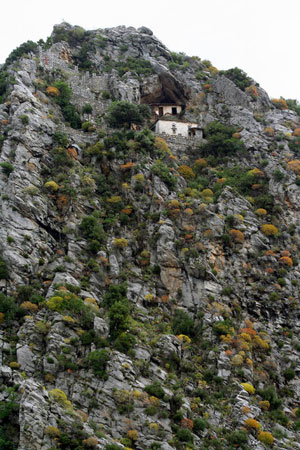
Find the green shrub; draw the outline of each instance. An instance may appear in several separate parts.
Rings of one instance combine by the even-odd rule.
[[[224,75],[236,84],[237,87],[244,91],[248,87],[252,84],[252,81],[250,77],[242,70],[236,67],[235,68],[229,69],[225,71],[220,71],[219,73],[220,75]]]
[[[290,381],[296,377],[296,372],[291,368],[286,369],[283,373],[283,375],[286,380],[286,381]]]
[[[82,113],[85,114],[91,114],[93,110],[92,106],[88,103],[89,104],[85,104],[82,109]]]
[[[53,141],[60,145],[64,147],[66,147],[68,143],[68,139],[65,133],[64,133],[57,131],[53,134]]]
[[[149,129],[145,128],[142,131],[135,133],[134,138],[135,146],[135,150],[140,153],[144,154],[153,151],[155,139],[154,135]]]
[[[73,160],[70,157],[66,149],[61,147],[57,147],[59,148],[55,148],[52,152],[53,160],[53,165],[55,169],[66,168],[72,167],[74,164]]]
[[[179,427],[176,432],[176,437],[180,440],[178,441],[184,442],[193,443],[193,435],[191,431],[185,428],[183,428]]]
[[[130,128],[133,123],[137,125],[142,125],[146,119],[150,118],[151,114],[149,107],[146,105],[139,105],[125,101],[116,101],[111,103],[108,112],[107,120],[110,126],[114,128],[122,128],[122,127],[130,129]]]
[[[93,369],[94,373],[94,374],[103,379],[107,379],[106,369],[108,361],[109,361],[109,353],[107,350],[103,349],[101,350],[96,350],[90,353],[87,358],[87,362],[89,366]]]
[[[285,177],[285,176],[279,169],[275,169],[273,173],[273,178],[274,176],[275,180],[279,182],[280,181],[284,179]]]
[[[130,56],[124,61],[120,61],[115,64],[117,69],[120,76],[122,76],[127,72],[129,71],[134,73],[138,75],[138,76],[142,75],[145,76],[149,75],[153,73],[153,69],[151,64],[150,61],[146,60],[142,58],[135,58]]]
[[[212,155],[217,157],[226,156],[230,156],[238,154],[245,152],[245,145],[240,139],[236,139],[231,136],[237,131],[234,127],[225,125],[219,122],[215,121],[207,125],[204,131],[204,135],[207,141],[207,143],[200,145],[200,151],[202,155]]]
[[[171,174],[168,166],[165,165],[162,161],[158,160],[156,160],[151,169],[152,173],[153,173],[163,180],[165,183],[169,188],[170,189],[174,189],[176,185],[177,181],[177,179],[173,176]]]
[[[89,121],[85,121],[87,122],[83,122],[81,127],[84,132],[91,132],[95,131],[96,128],[95,127],[93,123]]]
[[[163,388],[159,382],[158,381],[154,381],[152,384],[148,385],[146,385],[144,390],[151,396],[154,396],[162,400],[163,400],[165,396],[165,392]]]
[[[59,90],[60,95],[54,98],[55,102],[61,107],[61,111],[63,115],[65,120],[69,123],[71,127],[77,129],[81,128],[81,122],[80,117],[75,108],[70,102],[72,94],[72,90],[71,89],[66,82],[62,81],[58,81],[52,84]]]
[[[122,447],[116,444],[106,444],[105,449],[106,450],[120,450],[124,447]]]
[[[14,170],[15,169],[13,165],[8,162],[4,162],[0,163],[0,165],[2,169],[2,170],[5,174],[5,175],[9,176]]]
[[[76,315],[79,322],[83,328],[91,328],[93,323],[94,315],[92,308],[84,303],[84,301],[76,295],[68,291],[61,291],[56,292],[54,296],[47,300],[46,304],[47,308],[53,311],[56,311],[60,313],[65,312],[72,313]]]
[[[23,317],[26,313],[26,311],[18,306],[13,297],[9,297],[5,295],[2,293],[0,293],[0,311],[3,315],[3,322],[7,325],[9,325],[12,321]]]
[[[226,319],[227,320],[222,321],[218,321],[213,324],[213,331],[218,335],[225,335],[230,333],[231,323],[230,321]]]
[[[6,264],[4,260],[0,257],[0,280],[7,279],[9,278],[9,272]]]
[[[91,60],[89,58],[89,52],[93,52],[95,51],[95,47],[93,43],[91,42],[83,42],[80,47],[80,49],[76,56],[75,54],[74,57],[74,63],[78,65],[79,69],[82,69],[87,70],[91,68],[93,64]]]
[[[202,432],[209,427],[209,425],[208,421],[202,418],[195,418],[194,421],[193,431],[197,434],[201,432]]]
[[[126,331],[119,334],[117,338],[114,343],[114,347],[119,351],[125,353],[126,353],[130,350],[132,350],[136,343],[136,337],[132,334],[130,332]]]
[[[127,300],[127,287],[126,283],[123,283],[119,285],[110,285],[107,292],[106,293],[103,298],[103,306],[111,307],[113,305],[117,302]]]
[[[102,99],[106,100],[110,99],[111,95],[110,97],[110,92],[106,90],[105,89],[102,93]]]
[[[23,43],[18,47],[11,52],[7,58],[5,62],[5,67],[6,67],[10,64],[26,54],[31,53],[36,53],[37,51],[38,45],[34,42],[30,40],[24,43]]]
[[[248,443],[248,435],[246,431],[242,430],[236,430],[234,431],[233,431],[229,434],[226,435],[226,439],[229,444],[242,449],[247,448],[243,445]]]
[[[112,339],[116,339],[121,333],[126,331],[128,327],[129,312],[130,312],[129,304],[127,298],[121,301],[117,301],[110,307],[109,312],[109,325],[110,335]]]
[[[87,239],[88,243],[88,251],[95,254],[99,251],[106,238],[106,235],[101,224],[100,224],[98,219],[94,216],[84,216],[79,227],[82,235]]]
[[[285,426],[289,423],[289,419],[285,414],[284,412],[278,409],[271,411],[269,413],[270,418],[276,422],[281,424],[281,425]]]
[[[174,334],[178,335],[182,334],[191,337],[194,335],[194,322],[193,320],[186,311],[180,309],[176,309],[171,324],[171,328]]]
[[[0,420],[2,425],[0,427],[0,450],[14,450],[16,447],[16,443],[12,441],[13,437],[18,435],[18,430],[14,423],[14,418],[18,413],[19,406],[16,400],[16,395],[12,388],[8,388],[9,395],[5,401],[0,401]]]
[[[22,123],[23,124],[25,125],[29,123],[29,119],[28,115],[24,115],[26,114],[22,115],[21,114],[20,119]]]
[[[274,386],[270,386],[262,390],[257,390],[257,394],[259,394],[263,399],[269,401],[271,409],[277,409],[281,406],[282,402],[278,397],[276,392]]]

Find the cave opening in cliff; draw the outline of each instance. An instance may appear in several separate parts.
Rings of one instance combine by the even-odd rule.
[[[152,110],[154,116],[160,117],[164,115],[177,115],[184,111],[188,100],[188,97],[184,87],[179,81],[167,74],[160,74],[157,79],[157,82],[152,86],[150,91],[145,89],[141,94],[141,103],[149,105]]]

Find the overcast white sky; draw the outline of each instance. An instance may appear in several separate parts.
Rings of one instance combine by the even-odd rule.
[[[50,35],[54,24],[66,21],[73,25],[79,25],[86,29],[106,28],[121,25],[139,27],[144,25],[152,29],[155,35],[172,51],[184,52],[190,56],[196,55],[203,59],[208,59],[219,69],[226,69],[237,66],[249,74],[273,97],[291,98],[300,100],[300,71],[299,36],[300,0],[153,0],[149,1],[137,0],[54,0],[46,2],[39,0],[7,0],[1,6],[1,15],[0,36],[1,40],[0,63],[2,63],[11,51],[25,41],[43,39]]]

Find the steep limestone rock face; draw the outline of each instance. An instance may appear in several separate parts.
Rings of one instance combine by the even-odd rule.
[[[236,83],[201,59],[171,52],[146,28],[121,27],[89,31],[65,23],[55,26],[50,40],[4,65],[6,83],[0,107],[0,381],[0,447],[20,450],[93,448],[115,450],[119,448],[150,449],[263,449],[269,444],[278,449],[300,449],[299,438],[299,350],[299,291],[300,275],[299,262],[299,138],[300,120],[295,111],[276,109],[263,89],[250,79],[248,89],[241,90]],[[186,105],[178,120],[197,123],[205,138],[153,135],[150,122],[127,129],[128,118],[119,118],[118,129],[109,127],[112,101],[123,101],[137,104],[166,103]]]

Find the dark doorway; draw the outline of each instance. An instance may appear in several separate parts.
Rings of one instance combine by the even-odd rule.
[[[161,106],[159,106],[159,116],[163,116],[163,107]]]
[[[172,107],[172,115],[176,115],[177,113],[177,107]]]

